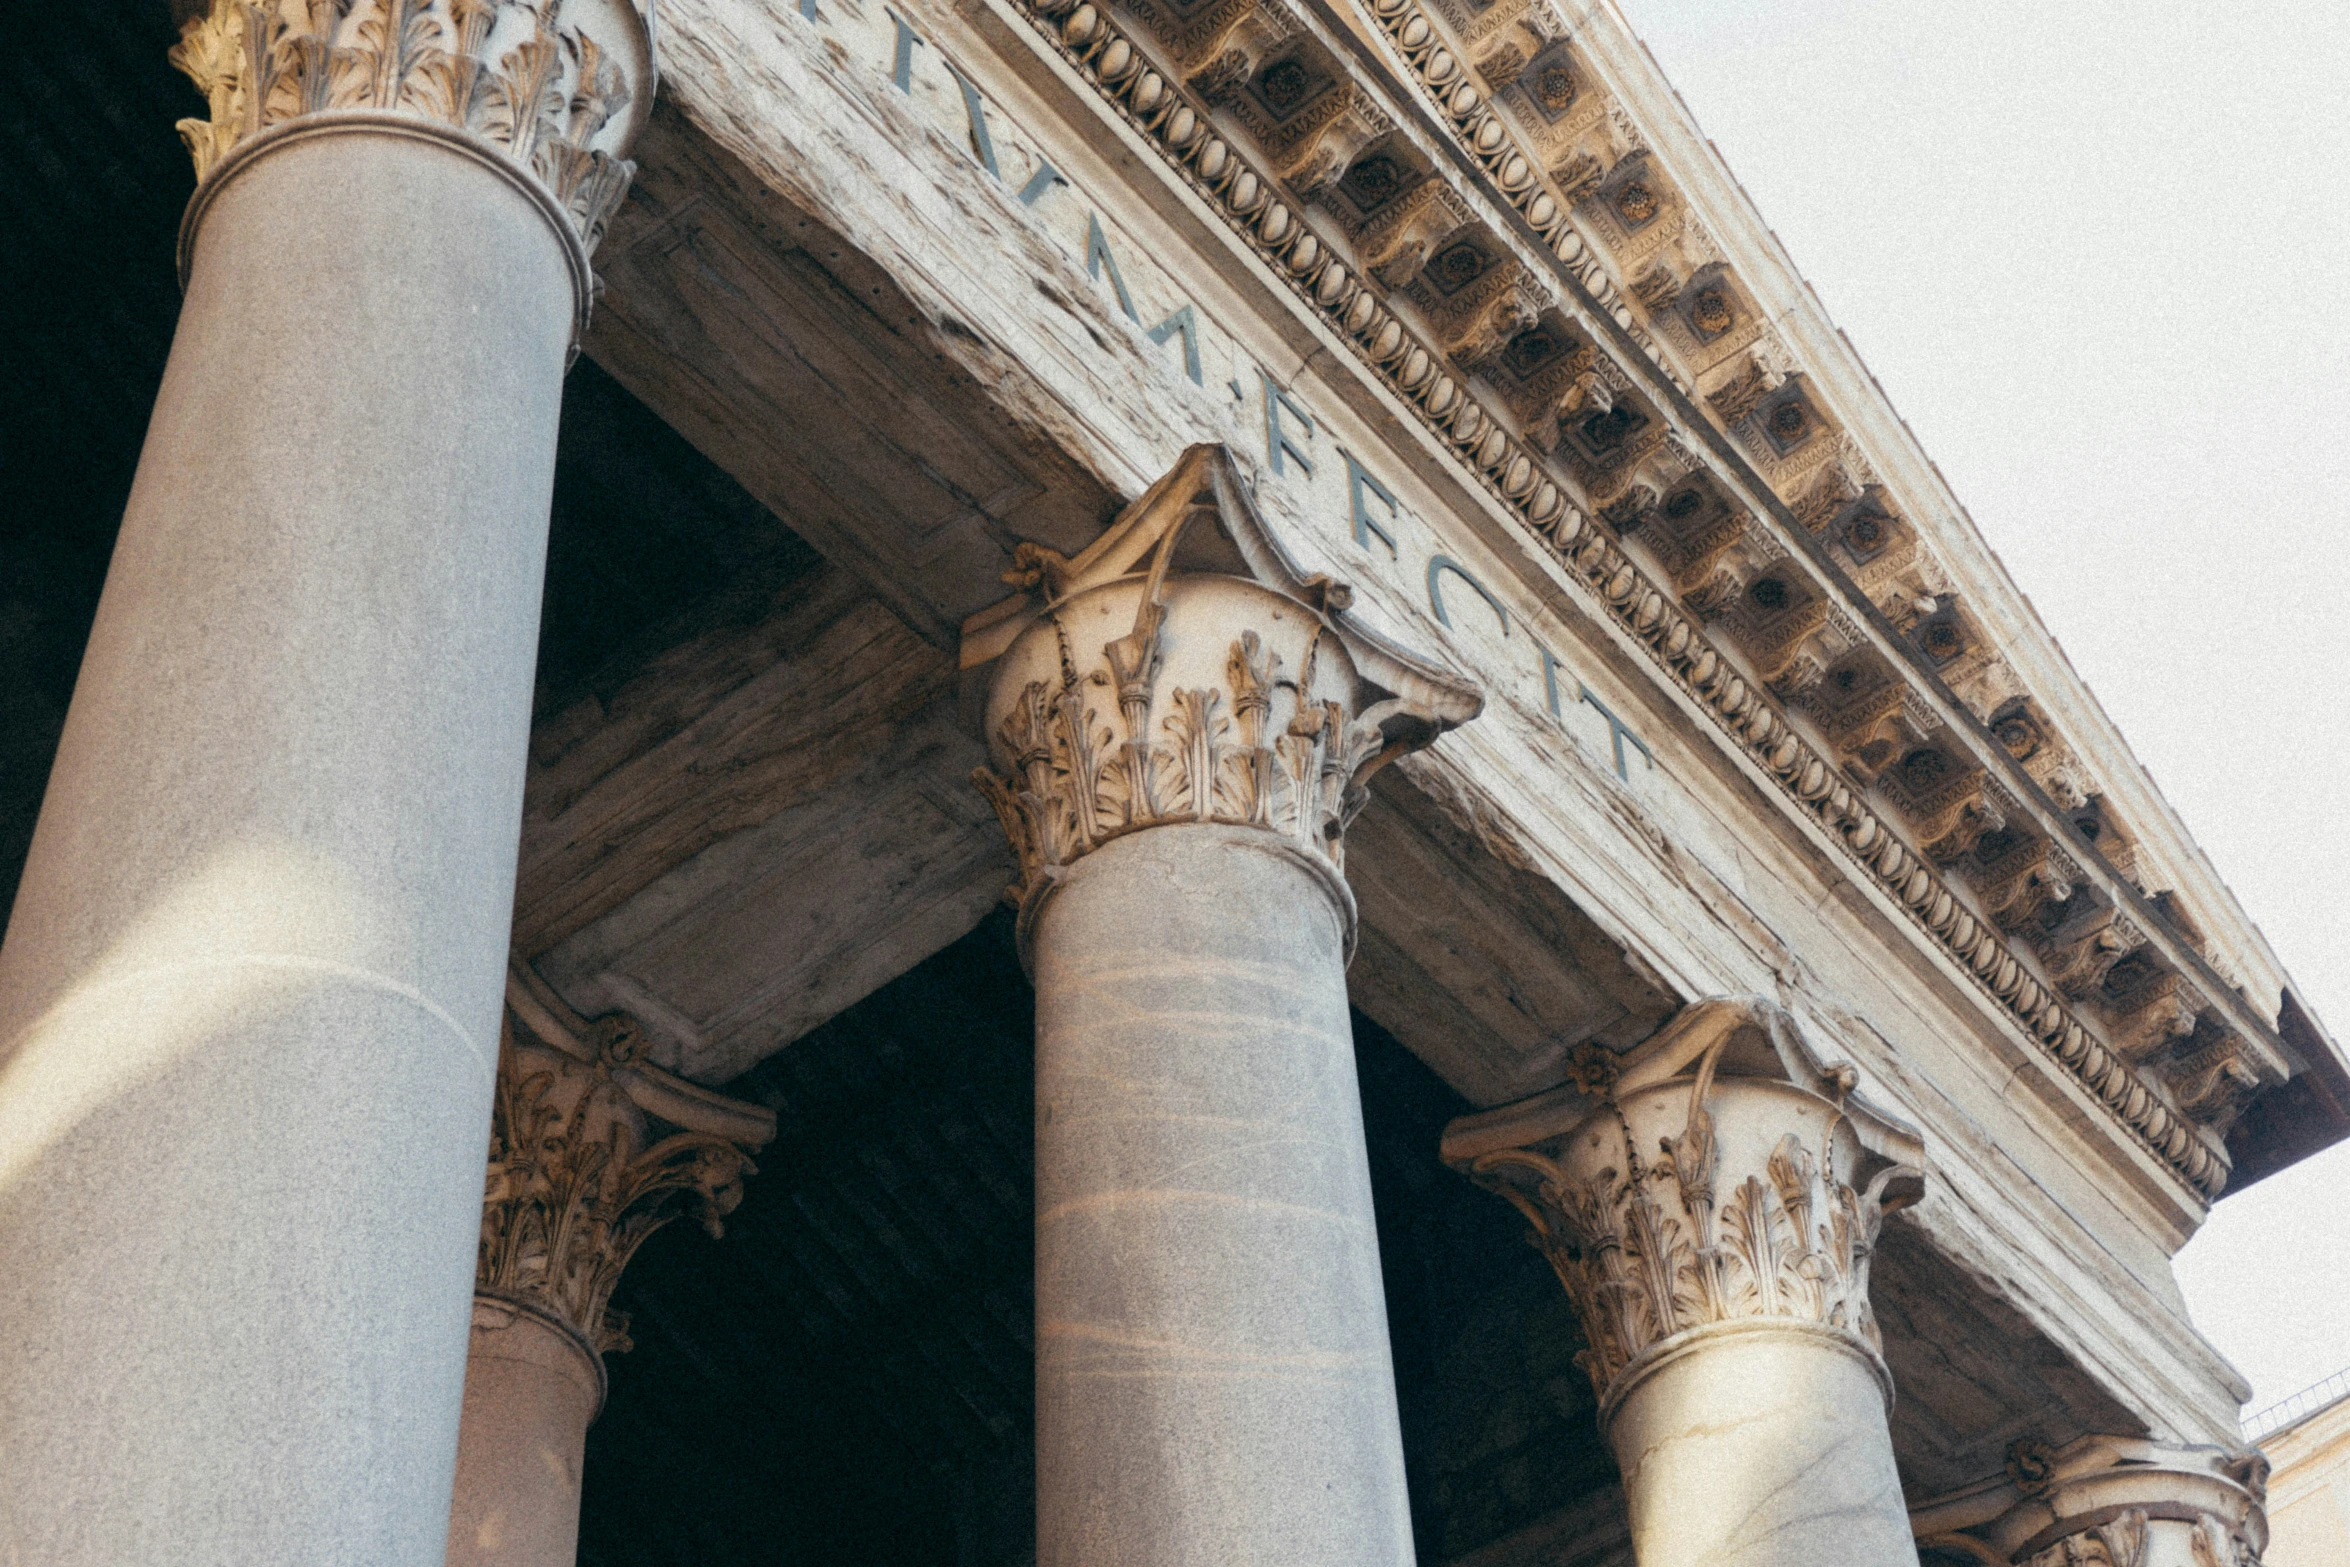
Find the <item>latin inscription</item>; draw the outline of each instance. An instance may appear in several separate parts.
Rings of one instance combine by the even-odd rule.
[[[1324,428],[1300,393],[1282,386],[1204,315],[1175,281],[1111,225],[1017,124],[991,104],[976,80],[894,9],[881,8],[889,32],[873,42],[893,89],[911,99],[965,147],[975,177],[1013,185],[1021,205],[1044,214],[1054,191],[1068,190],[1081,201],[1063,204],[1066,216],[1045,218],[1079,257],[1087,275],[1139,334],[1138,351],[1179,354],[1182,373],[1195,385],[1204,386],[1212,362],[1238,402],[1249,400],[1243,383],[1255,383],[1267,482],[1316,490],[1321,483],[1316,447]],[[1429,616],[1458,637],[1464,630],[1452,613],[1463,589],[1490,612],[1491,637],[1473,638],[1481,665],[1498,657],[1524,668],[1525,654],[1501,654],[1492,640],[1531,650],[1536,667],[1523,670],[1526,679],[1539,672],[1546,712],[1564,728],[1600,728],[1617,777],[1629,781],[1633,756],[1652,769],[1656,759],[1642,738],[1534,636],[1513,637],[1510,609],[1467,565],[1440,548],[1427,548],[1421,581]],[[1347,536],[1377,570],[1403,566],[1409,513],[1392,489],[1352,452],[1333,443],[1344,472],[1343,514]],[[819,15],[816,0],[799,0],[799,16],[819,28],[849,31],[872,14],[855,0],[839,0]],[[1067,231],[1082,211],[1082,236]],[[1447,605],[1448,584],[1457,600]]]

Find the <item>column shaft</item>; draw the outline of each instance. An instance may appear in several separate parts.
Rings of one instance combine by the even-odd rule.
[[[574,1567],[577,1557],[580,1496],[585,1437],[603,1397],[603,1374],[577,1336],[533,1313],[482,1301],[476,1307],[464,1388],[462,1423],[447,1552],[449,1567]]]
[[[603,1353],[629,1348],[625,1316],[608,1305],[623,1270],[647,1237],[688,1212],[716,1239],[755,1168],[747,1154],[775,1133],[773,1112],[700,1089],[647,1062],[644,1028],[625,1013],[582,1019],[519,961],[511,973],[481,1204],[470,1353],[465,1378],[453,1503],[446,1520],[448,1567],[570,1567],[576,1557],[585,1437],[605,1397]]]
[[[1021,939],[1038,990],[1037,1233],[1039,1567],[1403,1567],[1413,1552],[1344,974],[1355,922],[1342,872],[1342,834],[1377,766],[1479,711],[1476,689],[1351,624],[1344,585],[1300,574],[1267,531],[1228,451],[1196,446],[1075,558],[1023,544],[1014,564],[1023,592],[966,623],[965,667],[993,664],[986,718],[994,767],[974,776],[999,813],[1021,866]]]
[[[1038,1485],[1040,1567],[1192,1567],[1369,1567],[1413,1560],[1399,1431],[1343,971],[1351,904],[1333,870],[1260,830],[1203,824],[1155,828],[1111,841],[1071,867],[1039,915],[1033,939],[1037,1000]]]
[[[1724,1562],[1749,1567],[1906,1567],[1916,1560],[1887,1421],[1882,1378],[1848,1336],[1836,1330],[1805,1332],[1790,1324],[1753,1322],[1725,1331],[1698,1329],[1683,1355],[1654,1367],[1617,1407],[1606,1431],[1623,1476],[1635,1557],[1642,1567],[1690,1567]]]
[[[565,247],[511,174],[435,140],[346,129],[281,141],[218,187],[196,237],[190,285],[0,966],[0,1474],[0,1531],[12,1563],[432,1564],[445,1542],[517,835],[557,409],[575,293]]]

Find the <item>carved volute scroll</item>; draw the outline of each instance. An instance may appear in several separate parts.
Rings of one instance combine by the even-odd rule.
[[[650,34],[630,0],[215,0],[187,20],[170,58],[208,98],[210,116],[178,123],[194,160],[200,187],[180,242],[183,277],[191,259],[192,227],[214,182],[240,162],[238,152],[266,136],[395,122],[496,159],[542,197],[574,248],[581,273],[634,171],[620,156],[642,123],[653,94]]]
[[[667,1073],[642,1058],[646,1041],[641,1025],[621,1014],[587,1022],[576,1017],[519,962],[510,971],[477,1263],[476,1317],[526,1312],[558,1327],[597,1361],[603,1352],[630,1348],[624,1319],[607,1305],[622,1272],[644,1240],[674,1218],[689,1213],[715,1238],[755,1168],[748,1155],[774,1136],[773,1112],[719,1096]]]
[[[1590,1346],[1581,1357],[1607,1419],[1645,1370],[1697,1332],[1720,1323],[1769,1319],[1839,1330],[1881,1370],[1881,1343],[1868,1301],[1868,1269],[1882,1218],[1921,1193],[1917,1135],[1855,1096],[1850,1066],[1819,1066],[1788,1013],[1761,997],[1698,1002],[1621,1061],[1592,1046],[1577,1057],[1575,1085],[1452,1123],[1443,1139],[1444,1160],[1519,1208],[1570,1297]]]
[[[1024,590],[964,626],[964,668],[990,668],[984,724],[994,766],[973,777],[997,811],[1020,864],[1012,894],[1027,920],[1061,871],[1101,844],[1133,831],[1175,824],[1215,823],[1261,829],[1341,868],[1343,829],[1363,801],[1365,778],[1381,764],[1477,714],[1482,698],[1468,681],[1403,653],[1345,617],[1350,590],[1324,577],[1304,578],[1271,539],[1224,447],[1197,446],[1075,559],[1023,545],[1008,580]]]
[[[1960,1492],[1923,1502],[1911,1511],[1920,1546],[1953,1558],[1972,1553],[1983,1560],[2029,1567],[2257,1567],[2267,1543],[2266,1460],[2257,1451],[2167,1444],[2142,1438],[2090,1435],[2056,1450],[2026,1438],[2011,1444],[2006,1474]]]

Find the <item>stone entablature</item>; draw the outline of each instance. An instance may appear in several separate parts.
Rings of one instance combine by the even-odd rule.
[[[1624,528],[1578,503],[1574,492],[1624,493],[1633,460],[1668,486],[1696,476],[1716,506],[1755,496],[1758,512],[1742,532],[1778,527],[1785,541],[1763,549],[1780,605],[1794,595],[1830,602],[1846,591],[1804,530],[1772,522],[1777,504],[1714,427],[1692,417],[1666,429],[1680,390],[1655,381],[1648,353],[1595,304],[1549,330],[1588,336],[1617,390],[1602,393],[1637,459],[1556,463],[1489,409],[1443,335],[1424,329],[1425,305],[1350,264],[1304,205],[1282,198],[1276,167],[1216,131],[1231,124],[1153,65],[1144,45],[1086,0],[1039,0],[1027,13],[1041,33],[1361,358],[1497,500],[1510,509],[1711,716],[1726,739],[1790,794],[2049,1057],[2204,1201],[2228,1178],[2224,1137],[2247,1091],[2287,1076],[2287,1059],[2267,1020],[2210,976],[2207,964],[2157,915],[2133,923],[2138,966],[2172,1004],[2166,1022],[2150,1027],[2138,974],[2110,990],[2102,962],[2089,980],[2058,981],[2107,923],[2082,916],[2144,902],[1919,670],[1866,600],[1796,623],[1798,636],[1837,635],[1900,694],[1878,728],[1934,742],[1900,753],[1904,776],[1883,790],[1833,741],[1821,739],[1814,713],[1775,702],[1749,648],[1719,610],[1764,579],[1698,598],[1694,579],[1659,582]],[[1411,151],[1434,171],[1448,158],[1464,164],[1448,180],[1461,198],[1491,214],[1437,246],[1432,268],[1460,249],[1464,282],[1531,254],[1571,298],[1589,289],[1564,258],[1586,251],[1568,212],[1518,161],[1507,131],[1409,0],[1383,19],[1428,91],[1440,91],[1460,146]],[[1257,57],[1260,73],[1297,60],[1304,95],[1331,90],[1342,42],[1302,14],[1280,36],[1322,39],[1319,54],[1292,43]],[[1970,778],[1957,753],[2013,781],[1965,798],[1918,779],[1930,765]],[[2002,867],[2042,840],[2049,855],[2002,879],[1972,874],[1987,852]],[[1791,641],[1773,668],[1797,664]],[[2071,866],[2073,881],[2042,867]]]
[[[1684,366],[1743,366],[1712,397],[1716,413],[1741,450],[1686,455],[1674,466],[1701,479],[1709,467],[1749,468],[1770,486],[1739,485],[1761,503],[1725,599],[1800,548],[1802,531],[1818,536],[1811,564],[1883,616],[1881,637],[1866,637],[1849,614],[1816,614],[1809,624],[1774,630],[1771,685],[1791,697],[1823,675],[1873,665],[1919,687],[1914,721],[1892,731],[1905,750],[1935,758],[1970,751],[1995,770],[2014,762],[2022,794],[2044,788],[2053,804],[1971,816],[1961,854],[1983,836],[2008,836],[2036,809],[2041,833],[2058,853],[2089,862],[2109,901],[2131,905],[2153,867],[2133,865],[2127,836],[2103,813],[2081,814],[2096,794],[2046,714],[2033,709],[1987,633],[1955,602],[1927,541],[1886,507],[1877,465],[1743,298],[1714,241],[1620,105],[1573,122],[1611,147],[1604,181],[1569,177],[1589,153],[1558,161],[1556,146],[1544,149],[1535,89],[1521,87],[1528,48],[1546,56],[1536,87],[1563,70],[1566,97],[1604,98],[1607,90],[1578,65],[1562,24],[1529,7],[1513,23],[1527,38],[1497,47],[1496,28],[1512,19],[1487,11],[1461,31],[1413,0],[1380,0],[1371,6],[1464,158],[1491,180],[1480,194],[1517,210],[1598,307],[1579,324],[1596,339],[1606,339],[1605,316],[1629,334],[1611,347],[1623,370],[1636,376],[1643,356],[1685,395],[1694,388]],[[1632,303],[1617,292],[1600,256],[1643,258],[1668,237],[1689,251],[1686,286],[1630,288]],[[1597,470],[1578,462],[1572,441],[1557,446],[1595,505],[1629,484],[1645,499],[1621,516],[1628,532],[1674,483],[1638,484],[1620,456]],[[2175,928],[2177,948],[2198,988],[2217,998],[2241,983],[2197,931]],[[1687,440],[1706,428],[1667,396],[1645,413],[1651,442],[1672,421]],[[1949,688],[1989,736],[1961,717],[1932,679]],[[2060,903],[2083,883],[2046,880]],[[1801,525],[1772,545],[1773,523]],[[1641,276],[1653,285],[1659,264],[1650,260]],[[1533,321],[1520,343],[1544,337]],[[1935,675],[1920,683],[1914,659]],[[1473,72],[1463,58],[1485,50]],[[1792,516],[1768,504],[1774,491]]]

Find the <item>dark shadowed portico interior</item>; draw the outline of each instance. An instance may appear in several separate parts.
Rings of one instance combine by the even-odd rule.
[[[637,1348],[613,1359],[611,1403],[590,1436],[581,1547],[584,1564],[883,1561],[963,1567],[1019,1562],[1032,1547],[1032,1001],[1012,949],[1008,916],[1000,915],[725,1089],[776,1109],[779,1131],[720,1244],[677,1226],[647,1243],[617,1296]],[[1513,1215],[1428,1158],[1436,1134],[1466,1103],[1359,1012],[1356,1033],[1420,1559],[1446,1562],[1561,1510],[1613,1481],[1613,1464],[1595,1431],[1589,1381],[1573,1362],[1581,1341],[1562,1294]]]

